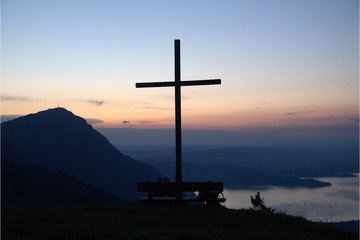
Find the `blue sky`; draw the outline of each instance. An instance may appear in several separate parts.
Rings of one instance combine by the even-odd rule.
[[[352,127],[358,125],[359,86],[359,2],[354,0],[305,0],[167,1],[125,1],[65,0],[59,1],[31,0],[1,0],[1,7],[1,77],[2,115],[24,115],[60,105],[80,116],[97,120],[96,127],[127,128],[173,128],[173,89],[135,89],[135,83],[149,81],[168,81],[173,79],[173,39],[181,39],[182,79],[203,79],[222,78],[222,86],[189,87],[183,88],[183,127],[190,129],[199,129],[236,131],[267,127],[316,127],[323,128],[339,126]]]

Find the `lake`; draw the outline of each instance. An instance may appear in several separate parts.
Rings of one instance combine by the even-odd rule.
[[[224,194],[227,200],[223,205],[228,208],[235,209],[245,209],[251,207],[250,196],[255,196],[256,192],[260,192],[261,196],[264,200],[266,206],[274,208],[278,211],[297,216],[301,216],[313,221],[331,222],[359,220],[359,176],[357,173],[356,177],[340,178],[315,178],[318,180],[332,183],[332,186],[319,188],[297,188],[275,187],[244,189],[232,190],[234,189],[225,189]]]

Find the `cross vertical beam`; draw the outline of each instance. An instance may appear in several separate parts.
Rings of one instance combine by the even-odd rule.
[[[180,67],[181,69],[180,60],[180,40],[176,39],[174,42],[175,74],[175,128],[176,130],[175,134],[176,142],[176,183],[177,187],[176,194],[176,199],[181,202],[182,196],[181,184],[182,182],[182,148],[181,125],[181,74]]]
[[[175,130],[176,152],[176,200],[180,203],[182,200],[182,149],[181,124],[181,86],[209,85],[221,84],[221,79],[199,80],[195,80],[181,81],[180,58],[180,40],[176,39],[174,42],[175,74],[175,81],[167,82],[154,82],[136,83],[136,88],[161,87],[175,87]]]

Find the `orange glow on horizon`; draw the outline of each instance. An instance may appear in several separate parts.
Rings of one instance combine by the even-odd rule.
[[[352,122],[348,120],[358,118],[358,109],[356,104],[310,105],[297,105],[289,107],[284,104],[263,104],[250,101],[243,101],[243,104],[231,105],[228,99],[221,103],[213,100],[197,99],[187,99],[185,98],[182,111],[182,125],[183,129],[216,129],[233,130],[257,127],[278,127],[301,126],[333,126],[357,124],[355,121]],[[97,104],[88,103],[90,101],[64,101],[60,102],[60,107],[63,107],[77,115],[86,119],[91,119],[90,123],[97,128],[132,128],[155,129],[174,129],[175,121],[173,101],[170,97],[160,97],[152,102],[148,103],[140,101],[130,104],[111,104],[106,102]],[[31,101],[27,102],[2,102],[1,115],[25,115],[57,107],[57,101],[40,102]]]

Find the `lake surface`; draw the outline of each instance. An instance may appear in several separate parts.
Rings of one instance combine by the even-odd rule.
[[[237,190],[225,189],[224,194],[227,200],[223,205],[228,208],[235,209],[247,209],[251,207],[250,196],[254,196],[258,191],[264,200],[266,206],[274,208],[278,211],[297,216],[301,216],[313,221],[334,222],[342,221],[359,220],[359,174],[355,177],[343,178],[315,178],[319,180],[332,183],[332,186],[319,188],[295,188],[275,187],[247,189],[241,189]]]

